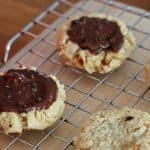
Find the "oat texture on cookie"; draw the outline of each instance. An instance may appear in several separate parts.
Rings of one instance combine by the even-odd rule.
[[[82,126],[79,134],[74,140],[75,145],[77,150],[130,150],[149,150],[150,148],[150,114],[146,112],[143,112],[139,110],[128,108],[127,107],[119,110],[100,111],[98,112],[93,114]]]
[[[115,17],[108,15],[95,13],[93,14],[89,14],[85,16],[81,16],[75,17],[71,19],[65,23],[58,29],[57,36],[57,48],[59,52],[60,57],[62,58],[62,62],[67,65],[70,66],[86,70],[89,73],[97,72],[102,73],[107,73],[118,68],[131,53],[135,47],[135,39],[133,35],[127,28],[125,24],[119,19]]]
[[[50,126],[58,120],[62,114],[65,106],[64,102],[66,95],[64,90],[64,86],[59,82],[55,76],[51,75],[47,75],[32,69],[12,69],[0,75],[0,127],[6,134],[13,133],[21,133],[25,130],[42,130]]]

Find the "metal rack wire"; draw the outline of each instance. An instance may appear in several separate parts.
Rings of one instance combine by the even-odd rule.
[[[76,4],[69,0],[59,0],[49,7],[18,33],[11,39],[9,41],[6,47],[6,52],[4,60],[7,61],[9,53],[13,44],[24,34],[33,38],[33,41],[25,47],[11,59],[7,63],[1,70],[3,71],[13,67],[19,67],[19,65],[34,66],[39,70],[48,73],[52,73],[58,77],[60,81],[65,84],[67,95],[75,93],[76,97],[75,101],[73,101],[68,97],[66,101],[66,108],[65,113],[61,119],[51,128],[45,131],[38,132],[38,135],[43,136],[37,141],[31,142],[29,136],[25,135],[15,136],[7,136],[13,140],[11,140],[4,145],[3,145],[2,149],[6,150],[15,148],[14,149],[20,145],[26,149],[42,149],[44,150],[49,149],[53,150],[57,149],[73,149],[73,136],[75,135],[74,130],[77,130],[83,120],[97,109],[105,110],[106,109],[117,109],[123,106],[129,106],[149,111],[150,105],[150,91],[147,85],[144,83],[142,74],[144,65],[150,58],[148,43],[150,39],[150,31],[148,31],[149,20],[150,14],[143,10],[127,6],[127,5],[113,1],[101,0],[82,0]],[[93,11],[110,13],[119,17],[125,20],[130,30],[131,30],[136,34],[137,40],[137,47],[131,56],[120,69],[103,76],[102,75],[94,74],[90,75],[82,71],[63,66],[60,62],[56,52],[56,45],[54,41],[57,28],[67,19],[73,15],[84,14]],[[34,34],[31,30],[36,25],[40,25],[46,30],[38,35]],[[59,18],[54,22],[49,24],[43,20],[50,15],[54,15]],[[59,8],[64,5],[68,8],[63,12],[59,11]],[[65,129],[61,127],[66,125],[70,126],[70,131],[64,131]],[[129,19],[129,13],[133,17]],[[87,79],[89,82],[88,86],[86,83]],[[91,100],[94,105],[90,105]],[[98,108],[94,107],[98,104]],[[143,22],[145,26],[143,29]],[[33,135],[35,139],[37,137]],[[49,143],[46,142],[48,139]]]

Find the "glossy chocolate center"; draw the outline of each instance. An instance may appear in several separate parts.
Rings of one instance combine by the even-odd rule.
[[[79,45],[82,50],[88,50],[93,54],[97,54],[101,52],[103,50],[107,50],[111,51],[116,52],[122,47],[123,43],[123,36],[120,30],[120,28],[116,22],[109,21],[105,19],[102,19],[94,17],[82,17],[80,18],[72,21],[70,27],[70,28],[67,32],[69,36],[69,40]]]
[[[26,112],[30,110],[37,109],[45,109],[49,107],[56,99],[57,93],[57,86],[54,80],[42,73],[40,73],[36,71],[24,69],[22,70],[17,69],[19,70],[12,69],[7,72],[2,76],[0,76],[0,112],[14,112],[21,113]]]

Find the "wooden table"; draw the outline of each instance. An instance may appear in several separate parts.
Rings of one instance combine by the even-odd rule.
[[[54,0],[30,0],[32,1],[26,0],[0,0],[0,28],[1,26],[0,33],[0,60],[2,57],[2,55],[6,44],[9,39],[17,32],[22,28],[35,17],[43,10],[47,8]],[[27,43],[28,42],[24,39],[25,40],[21,40],[19,44],[17,46],[15,51],[13,51],[12,55],[14,55],[21,47]],[[37,30],[39,30],[38,28]]]
[[[1,26],[0,33],[0,61],[2,58],[5,47],[6,44],[9,39],[25,25],[29,22],[43,10],[55,0],[31,0],[33,1],[25,0],[0,0],[0,28]],[[150,1],[146,0],[145,0],[141,2],[141,0],[131,0],[133,1],[127,0],[120,0],[120,1],[137,6],[145,9],[150,10]],[[22,38],[13,49],[13,52],[11,53],[11,57],[12,56],[31,39]],[[40,28],[36,28],[35,31],[38,32],[42,29]]]

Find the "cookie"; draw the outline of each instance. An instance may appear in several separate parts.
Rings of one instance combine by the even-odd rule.
[[[58,29],[57,34],[57,47],[58,51],[63,63],[69,66],[84,69],[89,73],[99,72],[100,73],[107,73],[119,67],[130,54],[132,52],[136,45],[134,36],[132,34],[127,28],[125,24],[119,19],[109,15],[96,13],[94,14],[90,14],[83,16],[76,17],[70,20],[65,23]]]
[[[39,71],[28,69],[12,69],[0,75],[0,127],[6,134],[13,133],[21,133],[25,130],[42,130],[49,127],[59,119],[63,112],[65,106],[64,102],[66,95],[64,90],[64,86],[59,82],[55,76],[51,75],[47,76],[46,74],[38,72]]]
[[[144,71],[145,79],[145,80],[148,84],[150,87],[150,62],[146,64],[144,69],[145,73]]]
[[[77,150],[150,150],[150,114],[146,112],[143,112],[139,110],[129,108],[125,107],[127,108],[122,108],[121,110],[117,110],[113,111],[111,110],[104,112],[105,111],[100,111],[92,115],[82,126],[79,135],[75,138],[74,142]]]

